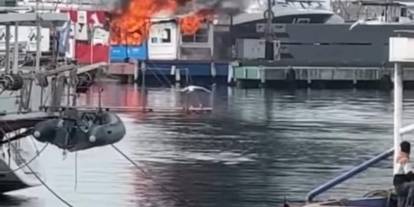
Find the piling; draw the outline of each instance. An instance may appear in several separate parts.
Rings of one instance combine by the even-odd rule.
[[[140,63],[139,61],[134,61],[134,72],[133,81],[134,83],[138,82],[139,75]]]
[[[181,72],[180,71],[182,70],[177,68],[175,71],[175,83],[179,83],[177,84],[181,83]]]
[[[216,66],[215,62],[212,61],[210,64],[210,73],[212,82],[215,82],[216,81],[217,73]]]
[[[286,83],[288,84],[286,84],[289,89],[295,89],[296,87],[296,74],[295,70],[294,70],[291,68],[290,67],[287,71],[286,76]]]

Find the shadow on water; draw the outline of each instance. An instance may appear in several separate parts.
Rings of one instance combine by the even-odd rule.
[[[0,206],[11,206],[9,207],[17,206],[31,206],[35,207],[38,206],[42,206],[42,203],[37,199],[32,198],[18,195],[0,195]]]

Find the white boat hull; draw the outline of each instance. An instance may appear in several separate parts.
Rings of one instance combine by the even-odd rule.
[[[42,172],[41,168],[37,159],[32,160],[36,155],[37,153],[34,147],[34,143],[27,139],[23,139],[11,144],[5,144],[1,146],[0,159],[0,193],[3,194],[8,192],[41,185],[34,173],[42,179]],[[30,163],[26,165],[29,161]]]

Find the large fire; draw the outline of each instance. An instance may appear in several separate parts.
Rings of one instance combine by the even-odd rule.
[[[120,44],[137,45],[142,43],[148,38],[151,25],[151,18],[160,13],[174,14],[180,6],[182,6],[192,0],[130,0],[130,1],[126,8],[117,13],[113,14],[113,18],[111,22],[111,44]],[[211,15],[211,11],[207,12],[207,10],[202,10],[190,15],[183,17],[178,20],[181,30],[184,35],[190,35],[196,33],[200,27],[203,21],[205,21]]]
[[[211,21],[212,13],[213,15],[213,10],[209,10],[205,9],[206,10],[201,10],[192,15],[186,16],[180,19],[179,20],[180,28],[183,35],[190,35],[194,34],[198,31],[204,21]]]

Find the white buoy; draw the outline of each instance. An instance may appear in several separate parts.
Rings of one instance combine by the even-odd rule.
[[[92,143],[94,143],[96,140],[96,136],[93,135],[89,137],[89,141]]]
[[[62,128],[63,126],[64,120],[62,119],[60,119],[57,125],[58,128]]]

